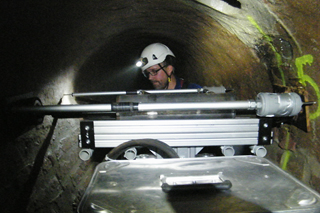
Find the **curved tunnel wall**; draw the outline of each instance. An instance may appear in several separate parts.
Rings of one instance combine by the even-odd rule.
[[[45,104],[57,104],[64,94],[74,92],[144,89],[150,87],[147,81],[133,65],[142,50],[147,44],[160,41],[168,45],[179,59],[177,70],[177,75],[204,86],[223,86],[234,89],[239,98],[254,98],[258,92],[271,92],[275,89],[274,85],[282,87],[284,78],[287,86],[302,85],[311,100],[318,100],[317,82],[320,82],[317,73],[319,69],[319,31],[317,23],[320,19],[318,13],[319,3],[312,1],[210,1],[186,1],[178,0],[165,2],[160,0],[146,1],[98,1],[68,2],[43,1],[39,3],[7,3],[6,18],[2,25],[4,29],[3,38],[4,63],[1,84],[3,96],[12,98],[16,95],[28,96],[32,95],[39,96]],[[62,212],[70,212],[77,204],[90,178],[96,161],[82,162],[76,157],[79,150],[77,146],[78,120],[70,119],[56,120],[48,116],[41,125],[22,131],[10,131],[5,134],[2,168],[3,186],[1,193],[6,193],[5,204],[8,211],[19,203],[20,207],[32,212],[44,212],[50,209]],[[292,126],[281,127],[276,131],[275,145],[270,148],[269,157],[315,189],[320,190],[319,180],[320,176],[317,105],[309,108],[312,116],[310,123],[312,131],[307,133]],[[306,55],[313,56],[304,58],[303,73],[315,81],[300,80],[295,60]],[[291,57],[286,57],[287,48],[279,38],[289,42],[292,53]],[[232,6],[232,2],[241,3],[241,8]],[[281,67],[275,53],[280,54]],[[291,143],[285,143],[289,136]],[[270,38],[277,42],[270,43]]]
[[[98,39],[98,44],[99,50],[86,59],[85,65],[80,68],[77,77],[87,79],[87,82],[75,80],[75,90],[80,91],[85,89],[89,91],[106,89],[103,84],[95,84],[93,83],[105,78],[111,90],[119,90],[135,88],[141,89],[141,82],[143,87],[150,87],[134,67],[132,66],[143,48],[148,44],[159,41],[168,45],[173,51],[179,60],[176,71],[177,75],[185,78],[189,81],[208,86],[218,86],[223,85],[227,87],[231,87],[237,90],[246,90],[250,91],[248,95],[254,95],[258,90],[253,89],[259,81],[263,81],[265,86],[261,90],[266,91],[270,90],[270,84],[268,84],[268,75],[267,71],[259,74],[259,70],[265,70],[252,51],[252,49],[239,40],[237,36],[231,33],[222,26],[216,20],[212,18],[212,14],[216,14],[226,19],[226,15],[192,1],[173,2],[165,5],[160,1],[152,3],[157,7],[146,4],[129,5],[123,6],[124,10],[134,11],[132,12],[125,12],[126,16],[122,18],[120,26],[112,26],[112,30],[110,33],[110,15],[106,18],[104,23],[99,23],[98,27],[104,26],[108,30],[102,30],[97,38],[90,34],[91,37],[87,38],[92,42]],[[249,85],[240,80],[244,77],[258,79]],[[111,12],[116,12],[122,14],[121,9],[111,7]],[[121,79],[120,83],[112,78]],[[95,85],[95,88],[90,88],[90,85]],[[250,35],[248,40],[252,39]],[[97,88],[99,85],[103,88]],[[105,40],[101,40],[104,36]],[[228,74],[232,71],[232,75]]]

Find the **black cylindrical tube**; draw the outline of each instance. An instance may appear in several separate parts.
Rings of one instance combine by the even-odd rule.
[[[134,111],[138,111],[138,103],[126,102],[122,102],[120,103],[113,103],[112,106],[112,111],[117,112]]]

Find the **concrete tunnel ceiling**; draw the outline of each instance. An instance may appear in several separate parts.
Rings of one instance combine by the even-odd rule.
[[[269,73],[254,51],[254,47],[262,36],[254,25],[247,19],[248,15],[261,24],[261,26],[266,33],[274,35],[278,33],[275,28],[276,20],[262,1],[222,1],[218,0],[206,1],[186,1],[180,0],[165,2],[157,1],[106,1],[93,19],[83,24],[81,35],[85,35],[80,42],[85,53],[79,58],[79,70],[75,82],[74,92],[117,90],[148,89],[152,87],[148,82],[133,65],[145,46],[154,42],[162,42],[170,47],[179,60],[176,74],[192,82],[198,83],[204,86],[218,86],[223,85],[232,89],[248,91],[241,96],[250,97],[255,96],[258,91],[272,91]]]

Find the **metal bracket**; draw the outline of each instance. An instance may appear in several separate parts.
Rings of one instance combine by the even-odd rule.
[[[80,127],[81,147],[84,148],[95,148],[94,133],[94,125],[93,121],[81,121],[80,123]]]
[[[272,140],[272,133],[271,135],[272,129],[272,118],[260,118],[259,127],[258,145],[268,145],[272,144],[271,138]]]

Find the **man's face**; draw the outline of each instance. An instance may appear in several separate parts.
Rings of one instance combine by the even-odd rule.
[[[149,79],[153,86],[156,90],[166,89],[168,83],[167,80],[168,77],[163,69],[166,69],[164,66],[162,70],[158,64],[153,66],[152,66],[145,70],[145,72],[154,73],[155,73],[155,71],[159,70],[153,77],[150,73],[149,75]]]

